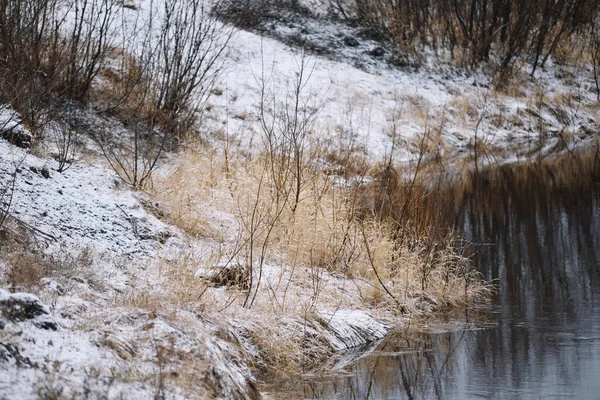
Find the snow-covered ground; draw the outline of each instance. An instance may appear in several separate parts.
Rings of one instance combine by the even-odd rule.
[[[455,67],[443,56],[423,48],[420,62],[413,62],[410,54],[404,54],[409,65],[401,67],[394,66],[394,53],[362,35],[358,29],[319,17],[295,16],[281,21],[269,22],[264,33],[238,31],[230,45],[228,72],[219,85],[221,95],[212,97],[209,118],[219,123],[213,129],[223,129],[218,125],[225,120],[231,135],[240,135],[246,144],[260,140],[257,106],[263,75],[279,101],[284,101],[284,97],[300,68],[304,54],[307,73],[310,77],[304,90],[304,98],[319,109],[315,131],[322,142],[346,146],[351,144],[375,161],[379,161],[390,152],[395,141],[395,161],[400,162],[414,158],[417,151],[414,140],[429,131],[437,147],[432,153],[436,152],[453,162],[471,154],[476,134],[478,141],[486,150],[483,162],[492,163],[526,158],[538,153],[551,153],[561,148],[563,137],[571,148],[586,142],[599,128],[595,88],[589,67],[566,67],[549,63],[546,69],[537,71],[531,79],[525,66],[513,86],[502,92],[494,90],[491,77],[482,71],[468,71]],[[316,9],[322,16],[325,12],[322,5]]]
[[[5,223],[6,233],[15,237],[7,242],[0,265],[0,274],[6,283],[0,291],[0,398],[84,397],[86,392],[105,398],[149,398],[163,391],[168,398],[259,398],[255,380],[246,362],[253,357],[257,360],[263,350],[251,336],[261,332],[266,321],[260,314],[235,307],[226,311],[198,308],[199,302],[179,303],[179,297],[171,297],[170,291],[184,288],[167,284],[173,271],[164,266],[185,251],[200,257],[210,254],[216,244],[208,240],[190,238],[178,228],[161,221],[148,211],[148,200],[145,195],[128,190],[98,154],[79,161],[63,173],[57,172],[57,162],[43,153],[36,155],[0,139],[0,181],[9,194],[3,197],[3,209],[9,209],[10,216]],[[294,317],[276,323],[283,335],[295,337],[308,332],[323,345],[326,354],[377,341],[385,335],[390,326],[375,319],[365,311],[325,307],[317,311],[318,319],[309,321]],[[262,278],[268,287],[281,273],[279,267],[272,265]],[[325,277],[323,285],[349,286],[342,278]],[[212,298],[227,301],[228,290],[210,289]],[[43,278],[28,283],[26,271],[39,272]],[[201,287],[202,278],[196,271],[197,287]]]
[[[63,174],[56,171],[57,164],[53,159],[41,158],[0,140],[0,182],[15,195],[3,197],[5,207],[9,207],[10,216],[6,222],[9,234],[31,236],[26,252],[45,253],[34,261],[49,263],[45,277],[33,287],[43,300],[31,295],[0,292],[0,304],[15,297],[19,307],[27,309],[23,299],[39,305],[40,315],[26,315],[22,318],[11,318],[4,304],[0,345],[0,398],[52,398],[57,395],[80,399],[88,390],[95,396],[113,398],[150,398],[160,389],[159,376],[174,366],[170,357],[193,358],[198,366],[198,383],[206,376],[209,383],[198,387],[209,391],[214,383],[215,393],[199,393],[200,397],[221,396],[225,398],[245,398],[253,391],[252,375],[244,363],[239,345],[217,338],[217,332],[232,328],[190,315],[167,321],[164,316],[120,304],[119,295],[139,289],[146,283],[145,269],[169,240],[176,242],[177,228],[168,226],[146,211],[137,196],[119,185],[116,175],[100,162],[87,164],[81,160]],[[9,279],[10,271],[26,268],[25,261],[19,258],[11,265],[1,262],[3,280]],[[165,387],[171,398],[189,398],[188,394],[175,387]],[[3,254],[9,258],[18,250],[9,248]],[[157,371],[160,359],[164,357],[164,371]],[[12,182],[16,171],[14,188]]]
[[[260,149],[261,131],[258,106],[263,83],[270,99],[284,104],[303,63],[306,81],[301,96],[307,107],[318,109],[312,140],[335,150],[347,146],[375,161],[380,161],[393,150],[395,161],[402,162],[415,158],[420,136],[429,135],[428,156],[442,158],[450,165],[472,155],[475,141],[483,152],[482,163],[511,161],[564,150],[565,145],[573,148],[590,140],[598,129],[597,100],[591,68],[585,65],[576,67],[557,65],[550,58],[544,71],[539,69],[532,79],[525,64],[518,70],[512,83],[502,91],[495,90],[487,66],[469,70],[455,66],[447,55],[424,48],[411,51],[388,48],[366,36],[359,28],[351,27],[329,17],[329,1],[305,0],[297,3],[309,12],[294,14],[287,10],[271,11],[275,18],[260,23],[251,31],[236,29],[226,51],[224,72],[207,104],[203,127],[212,141],[227,135],[228,146],[237,139],[243,149]],[[135,0],[136,9],[125,9],[123,20],[127,29],[116,40],[144,43],[147,38],[144,28],[149,20],[159,18],[162,12],[160,1]],[[127,49],[135,52],[136,45],[128,44]]]

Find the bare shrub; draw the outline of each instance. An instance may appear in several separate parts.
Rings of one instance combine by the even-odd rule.
[[[9,180],[6,181],[0,189],[0,229],[3,228],[10,214],[10,210],[13,201],[17,176],[17,171],[15,170]]]
[[[71,0],[68,11],[71,15],[71,26],[67,28],[66,34],[68,47],[66,56],[67,64],[64,73],[62,86],[67,98],[82,102],[87,99],[94,80],[105,63],[106,56],[115,46],[111,39],[114,22],[117,16],[118,6],[111,0]]]
[[[196,125],[216,80],[223,67],[223,55],[234,31],[215,20],[203,0],[168,1],[160,6],[156,15],[152,15],[137,38],[130,40],[133,44],[124,51],[121,64],[114,73],[119,85],[116,98],[106,107],[106,111],[116,114],[132,133],[127,139],[115,138],[112,132],[105,132],[99,139],[105,156],[113,168],[124,181],[136,189],[144,187],[153,173],[164,150],[173,146],[187,134]],[[144,44],[140,48],[136,48],[138,41]]]
[[[297,68],[284,96],[279,96],[269,87],[271,83],[265,72],[258,78],[261,89],[261,95],[259,105],[259,112],[262,131],[263,141],[268,159],[268,172],[277,192],[277,202],[289,203],[293,213],[300,202],[302,188],[306,183],[305,176],[307,159],[311,159],[311,154],[307,154],[311,149],[310,137],[320,105],[317,100],[315,93],[311,93],[307,88],[307,84],[311,78],[315,64],[303,50],[296,61]]]
[[[360,0],[330,0],[330,4],[337,14],[351,22],[357,23],[376,39],[405,47],[420,45],[430,45],[437,49],[446,50],[464,66],[475,66],[479,63],[495,60],[500,76],[509,74],[515,62],[525,56],[529,58],[533,75],[538,67],[543,67],[562,42],[570,36],[590,29],[590,25],[596,18],[600,9],[596,1],[584,0],[573,1],[565,0],[550,2],[543,1],[513,0],[474,1],[468,0],[438,0],[425,2],[410,0],[393,1],[385,0],[366,1]]]
[[[51,129],[53,131],[56,148],[56,160],[58,163],[58,167],[57,171],[61,173],[69,169],[73,164],[75,160],[75,151],[80,132],[81,126],[77,112],[71,103],[67,103],[64,108],[60,122],[54,125]]]
[[[257,80],[261,88],[259,112],[265,156],[251,166],[250,173],[251,195],[244,201],[239,202],[239,223],[243,228],[243,234],[236,253],[242,252],[244,256],[248,280],[248,290],[244,305],[249,307],[253,305],[260,288],[264,266],[273,241],[285,240],[280,235],[279,229],[282,217],[293,221],[301,216],[296,215],[301,202],[307,200],[311,192],[318,197],[320,191],[325,189],[330,183],[316,179],[318,174],[308,162],[315,147],[310,138],[319,106],[316,101],[316,95],[306,88],[315,66],[303,51],[297,60],[297,70],[283,98],[270,89],[272,75],[268,78],[264,68]]]
[[[52,120],[59,111],[63,99],[71,99],[78,102],[86,102],[92,83],[103,64],[106,52],[112,47],[109,36],[116,7],[111,0],[72,0],[65,2],[54,0],[35,0],[15,1],[1,0],[0,5],[0,87],[0,102],[11,104],[22,116],[28,128],[35,134],[39,133],[48,121]]]

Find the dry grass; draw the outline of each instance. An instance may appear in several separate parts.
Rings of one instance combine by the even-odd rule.
[[[472,128],[473,121],[479,119],[479,111],[476,106],[480,106],[479,102],[472,98],[464,95],[460,95],[453,98],[448,105],[450,111],[455,117],[454,123],[457,124],[463,128],[468,129]]]
[[[159,315],[170,321],[176,320],[178,311],[183,310],[195,312],[202,312],[205,308],[205,302],[200,300],[207,287],[207,283],[195,277],[195,272],[199,265],[190,260],[190,255],[181,255],[181,259],[176,262],[159,259],[155,261],[155,271],[157,275],[153,280],[152,286],[145,280],[134,281],[131,289],[114,299],[113,306],[146,310],[155,315]]]
[[[85,274],[89,275],[89,281],[94,282],[93,273],[90,269],[94,256],[90,248],[84,248],[76,252],[61,251],[51,255],[44,253],[40,245],[26,234],[16,236],[10,233],[3,234],[10,231],[4,231],[0,240],[0,258],[4,263],[4,269],[0,271],[12,291],[34,291],[40,284],[41,278],[68,279],[76,275]]]
[[[407,313],[427,314],[434,310],[447,310],[486,300],[490,290],[475,272],[469,271],[469,260],[461,255],[453,236],[441,237],[438,231],[404,226],[400,242],[395,222],[365,208],[365,197],[372,200],[378,195],[360,184],[352,184],[310,166],[306,166],[300,200],[296,207],[279,191],[270,169],[270,159],[266,156],[238,159],[224,158],[220,152],[188,149],[179,154],[171,168],[155,178],[154,194],[170,221],[216,250],[197,257],[184,252],[181,256],[157,267],[160,278],[160,290],[130,299],[132,305],[153,309],[180,308],[216,312],[236,320],[242,317],[248,338],[262,353],[253,360],[255,368],[273,374],[295,374],[305,370],[310,361],[331,351],[318,336],[302,335],[302,323],[313,324],[316,312],[341,308],[365,309],[387,315]],[[227,260],[244,266],[248,272],[247,289],[230,287],[224,292],[197,278],[197,268],[208,269]],[[420,207],[421,201],[413,200],[410,207]]]
[[[217,225],[224,216],[227,223],[235,219],[240,225],[230,224],[220,237],[226,237],[230,248],[225,250],[223,256],[228,256],[235,252],[249,264],[248,254],[252,251],[259,258],[264,256],[264,262],[285,267],[293,270],[297,268],[322,268],[330,272],[338,272],[350,277],[373,279],[374,268],[381,269],[383,276],[390,279],[397,275],[396,271],[410,269],[409,276],[421,268],[415,258],[420,249],[398,248],[394,243],[394,232],[388,223],[378,221],[372,217],[359,216],[355,189],[349,186],[336,184],[327,175],[313,171],[303,191],[302,200],[296,210],[284,206],[279,215],[274,215],[275,201],[272,196],[274,189],[268,182],[261,181],[265,159],[261,158],[245,165],[229,166],[230,174],[225,173],[227,168],[212,154],[192,153],[188,151],[178,159],[182,162],[175,169],[175,173],[156,183],[157,196],[163,203],[173,221],[195,236],[207,237],[211,226]],[[252,229],[250,220],[253,212],[263,225]],[[212,171],[201,176],[198,171]],[[367,246],[371,252],[372,263],[369,259]],[[249,246],[250,238],[254,243],[254,249]],[[400,292],[412,292],[407,289]],[[265,242],[267,247],[263,254]]]
[[[227,190],[230,182],[227,176],[228,167],[220,157],[212,150],[198,152],[189,150],[179,153],[174,165],[160,177],[156,178],[153,187],[153,193],[155,198],[162,203],[168,221],[178,226],[191,236],[198,238],[211,238],[223,240],[227,233],[222,230],[227,230],[228,224],[221,213],[229,213],[234,205],[234,200]]]

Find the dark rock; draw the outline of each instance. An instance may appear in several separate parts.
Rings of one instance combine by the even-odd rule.
[[[44,315],[48,315],[49,313],[45,306],[40,301],[36,296],[25,293],[19,293],[11,294],[3,290],[0,290],[0,310],[4,316],[6,318],[13,321],[22,321],[35,318]]]
[[[138,10],[137,4],[136,6],[133,2],[128,1],[124,1],[123,3],[123,7],[129,9],[134,10]]]
[[[390,58],[389,57],[388,62],[392,65],[400,68],[411,67],[417,68],[421,66],[422,61],[418,54],[403,50],[394,51]],[[447,79],[452,79],[451,77]]]
[[[44,178],[49,179],[50,177],[50,173],[47,167],[38,168],[34,166],[31,166],[29,169],[33,172],[37,174],[42,175]]]
[[[46,289],[57,294],[62,295],[66,292],[62,285],[58,282],[49,278],[41,278],[40,283],[46,287]]]
[[[397,67],[408,67],[410,64],[408,58],[402,55],[394,55],[390,60],[390,64],[391,64]]]
[[[343,39],[345,45],[349,47],[358,47],[360,43],[359,42],[358,40],[353,37],[347,36]]]
[[[582,139],[596,134],[596,131],[588,126],[581,124],[577,131],[578,136]]]
[[[382,58],[385,54],[385,49],[384,49],[381,47],[377,47],[372,50],[371,49],[370,55],[377,58]]]
[[[39,317],[34,320],[34,325],[40,329],[57,331],[58,327],[58,326],[56,322],[53,318],[48,315],[44,315]]]
[[[0,137],[1,137],[9,142],[14,145],[21,148],[27,148],[31,147],[33,137],[29,132],[24,129],[17,129],[21,126],[15,125],[10,128],[4,128],[0,127]]]
[[[18,113],[11,108],[5,106],[0,108],[0,137],[8,141],[14,145],[23,148],[28,148],[32,145],[33,138],[32,134],[21,124],[21,119]]]
[[[29,358],[25,357],[20,354],[20,350],[18,346],[14,344],[6,342],[0,342],[0,362],[13,362],[19,367],[25,367],[23,366],[33,367],[33,365]]]
[[[237,287],[241,289],[248,289],[248,270],[241,263],[226,263],[222,264],[219,264],[208,270],[197,271],[196,276],[206,279],[215,287],[222,287],[224,286]]]

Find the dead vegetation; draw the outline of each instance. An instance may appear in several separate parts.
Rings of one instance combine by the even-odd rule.
[[[390,48],[398,48],[413,52],[420,46],[430,46],[438,53],[447,53],[463,67],[475,67],[484,62],[494,70],[496,86],[501,87],[507,83],[515,66],[524,62],[531,64],[532,77],[538,68],[543,69],[552,57],[560,62],[572,58],[587,40],[588,33],[595,30],[599,6],[591,0],[553,2],[510,0],[478,1],[454,1],[438,0],[425,3],[414,1],[379,1],[331,0],[330,4],[336,14],[348,22],[358,24],[369,36],[388,44]]]
[[[191,310],[218,311],[233,319],[248,318],[239,329],[261,353],[252,359],[258,369],[269,374],[299,374],[311,367],[310,360],[332,353],[323,334],[318,328],[323,320],[322,313],[341,309],[363,309],[392,318],[407,314],[428,314],[486,303],[492,290],[472,268],[458,238],[447,225],[441,225],[441,217],[426,207],[431,179],[438,170],[427,165],[426,160],[435,152],[439,142],[434,129],[428,130],[413,144],[419,155],[418,163],[403,170],[395,161],[393,148],[382,164],[370,164],[358,152],[335,157],[312,136],[312,121],[315,114],[313,93],[304,93],[304,79],[310,75],[310,63],[302,57],[295,80],[291,80],[288,93],[279,97],[265,90],[258,108],[263,139],[261,151],[250,156],[232,153],[230,148],[205,149],[189,144],[179,154],[172,166],[154,178],[153,194],[169,220],[194,237],[213,243],[212,249],[200,256],[184,252],[167,263],[159,262],[160,289],[131,300],[143,307],[156,307],[164,311],[176,303]],[[331,174],[330,167],[320,168],[320,159],[339,164],[344,174]],[[394,142],[400,139],[395,125],[391,129]],[[213,288],[222,285],[226,291]]]
[[[295,192],[290,191],[282,197],[281,182],[271,180],[282,175],[271,173],[272,159],[268,156],[260,156],[251,161],[226,161],[202,151],[188,148],[178,159],[172,170],[156,180],[156,196],[169,215],[179,215],[186,232],[198,232],[194,227],[205,226],[200,237],[217,239],[219,251],[212,251],[212,255],[193,259],[185,255],[169,265],[173,275],[162,273],[170,301],[227,313],[234,319],[246,314],[255,324],[248,328],[249,340],[264,352],[255,359],[260,370],[270,373],[300,373],[308,368],[312,359],[331,353],[319,334],[297,337],[303,323],[312,326],[320,312],[340,308],[366,309],[376,313],[399,316],[405,313],[427,314],[434,310],[440,312],[487,302],[491,290],[472,268],[456,236],[425,207],[429,193],[419,172],[406,181],[401,174],[377,173],[374,167],[369,168],[369,177],[345,181],[307,164],[298,203],[294,202]],[[207,162],[212,166],[211,179],[198,179],[198,173]],[[199,284],[197,271],[214,271],[205,284]],[[228,286],[227,292],[213,289],[214,284]],[[195,201],[195,193],[202,199],[209,195],[212,201]],[[220,233],[215,236],[205,235],[211,231]],[[229,222],[219,227],[219,220]]]
[[[90,268],[93,262],[93,255],[88,247],[75,254],[69,251],[56,254],[45,254],[42,248],[38,247],[34,242],[16,242],[9,238],[3,238],[0,256],[4,261],[6,269],[2,272],[11,291],[15,292],[22,291],[31,291],[36,292],[43,284],[42,278],[53,279],[66,282],[75,277],[85,277],[88,282],[95,282],[98,288],[103,284],[97,280]]]

